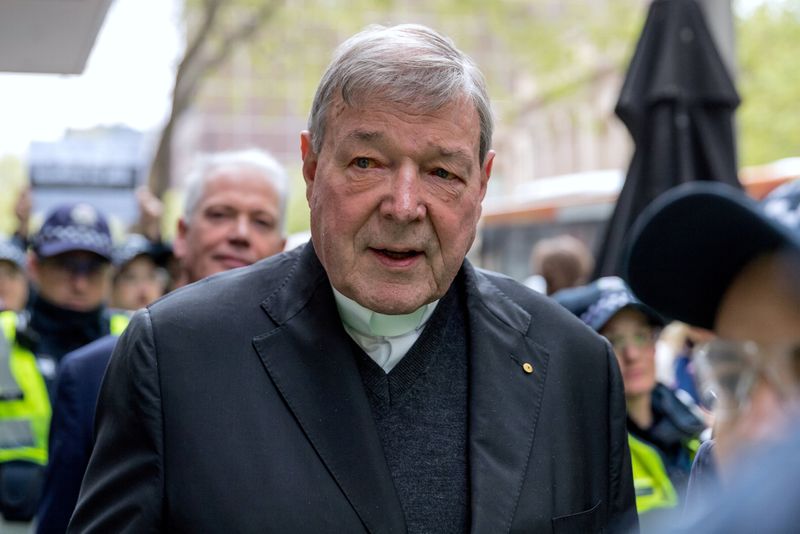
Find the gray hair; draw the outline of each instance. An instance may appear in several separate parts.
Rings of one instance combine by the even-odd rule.
[[[205,155],[200,158],[192,171],[187,177],[184,190],[183,216],[185,220],[189,221],[193,215],[203,194],[209,178],[219,169],[225,167],[248,167],[259,171],[264,180],[274,188],[278,194],[280,207],[279,218],[279,227],[284,230],[286,209],[289,185],[289,180],[285,169],[275,158],[265,151],[258,149],[248,149],[244,150],[221,152]]]
[[[474,104],[480,123],[480,160],[482,164],[490,148],[493,129],[493,119],[484,77],[474,62],[455,47],[451,40],[423,25],[406,24],[390,27],[372,25],[348,39],[337,48],[315,94],[308,123],[314,151],[319,154],[323,144],[328,109],[336,97],[340,97],[346,105],[354,105],[369,98],[377,96],[390,102],[407,105],[424,112],[432,111],[461,98],[466,98]]]

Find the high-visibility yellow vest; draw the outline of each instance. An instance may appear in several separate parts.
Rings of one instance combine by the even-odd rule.
[[[668,476],[666,468],[659,452],[652,446],[628,433],[628,442],[631,455],[637,511],[640,516],[652,510],[673,508],[678,505],[678,495]]]
[[[109,325],[110,329],[110,333],[117,336],[121,335],[127,326],[130,321],[131,316],[129,313],[121,312],[116,312],[111,315]]]
[[[21,392],[17,398],[0,399],[0,462],[15,460],[24,460],[43,465],[47,464],[48,439],[51,410],[50,401],[45,381],[38,368],[34,354],[16,343],[16,314],[12,311],[0,312],[0,326],[8,351],[8,361],[3,363],[8,367]]]
[[[21,394],[5,399],[0,394],[0,463],[15,460],[24,460],[46,466],[48,455],[48,439],[51,414],[51,405],[46,383],[38,367],[35,355],[30,351],[16,343],[17,315],[12,311],[0,312],[0,327],[8,353],[7,361],[0,362],[0,365],[6,365]],[[127,314],[116,313],[110,317],[110,332],[117,335],[121,334],[131,318]]]

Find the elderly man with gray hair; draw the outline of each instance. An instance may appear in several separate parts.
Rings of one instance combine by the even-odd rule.
[[[183,214],[179,221],[174,244],[174,252],[180,263],[180,279],[176,285],[183,285],[232,268],[244,266],[282,251],[285,244],[285,217],[288,180],[284,169],[272,156],[261,150],[252,149],[240,151],[222,152],[209,155],[201,159],[186,181]]]
[[[473,241],[495,154],[491,149],[492,117],[485,83],[477,66],[445,37],[423,26],[403,25],[367,28],[341,45],[322,79],[301,144],[306,193],[311,212],[311,242],[258,264],[209,278],[175,292],[135,316],[112,357],[98,403],[96,443],[70,529],[74,532],[421,532],[595,532],[633,526],[636,522],[622,383],[615,357],[608,344],[556,303],[503,276],[474,268],[465,258]]]

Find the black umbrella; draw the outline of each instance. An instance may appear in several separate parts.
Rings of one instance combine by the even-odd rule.
[[[661,193],[680,183],[698,180],[717,180],[741,187],[737,177],[736,151],[733,129],[733,114],[739,103],[739,97],[712,39],[701,10],[694,0],[654,0],[650,6],[646,22],[627,73],[615,111],[629,130],[635,143],[635,151],[625,181],[596,257],[595,277],[620,274],[626,233],[642,210]]]

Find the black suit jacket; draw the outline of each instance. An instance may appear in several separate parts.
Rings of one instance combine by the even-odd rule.
[[[310,244],[251,266],[219,275],[177,291],[136,314],[114,352],[100,394],[96,425],[96,442],[70,529],[74,532],[405,532],[404,518],[346,333],[341,324],[327,277]],[[615,358],[606,343],[561,307],[508,278],[476,270],[465,261],[463,269],[469,318],[469,445],[471,525],[472,532],[591,532],[636,519],[627,436],[623,389]],[[524,363],[532,364],[532,374],[523,369]]]
[[[41,534],[61,533],[65,531],[77,501],[82,480],[93,447],[93,422],[100,384],[110,357],[117,341],[117,336],[108,335],[65,355],[59,365],[59,369],[49,435],[49,451],[43,491],[37,514],[36,531]]]

